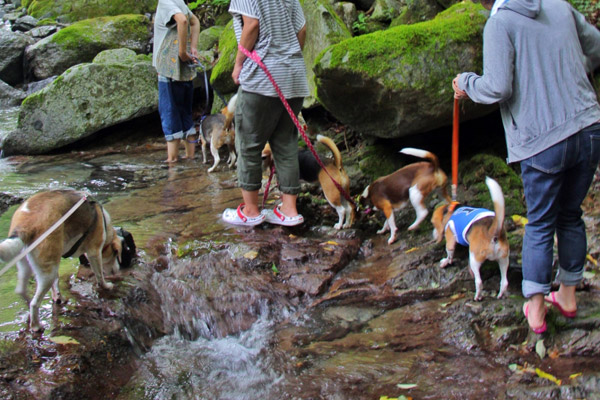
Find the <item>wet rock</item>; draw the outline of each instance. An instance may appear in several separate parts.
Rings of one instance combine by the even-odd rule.
[[[37,26],[38,20],[30,15],[26,15],[19,18],[12,24],[12,28],[10,28],[14,31],[26,32],[31,30],[32,29]]]

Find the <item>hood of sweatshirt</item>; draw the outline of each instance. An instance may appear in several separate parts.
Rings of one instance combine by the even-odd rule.
[[[505,9],[509,9],[522,15],[531,18],[536,18],[540,12],[541,4],[541,0],[507,0],[501,7],[500,5],[500,10]],[[501,0],[495,0],[498,1],[503,1]]]

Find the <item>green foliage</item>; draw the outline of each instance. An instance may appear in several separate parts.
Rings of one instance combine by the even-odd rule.
[[[230,0],[198,0],[187,4],[191,11],[203,5],[217,7],[221,7],[228,6],[230,2]]]
[[[587,18],[589,22],[597,26],[600,26],[600,2],[597,0],[569,0],[570,3]]]
[[[357,20],[352,24],[352,28],[353,32],[357,35],[363,34],[367,32],[367,17],[364,12],[360,12],[358,15]]]

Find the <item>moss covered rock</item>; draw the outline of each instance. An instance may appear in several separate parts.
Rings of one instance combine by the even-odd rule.
[[[92,1],[86,0],[23,0],[22,5],[27,8],[28,14],[39,19],[57,19],[63,22],[73,22],[86,19],[104,16],[113,16],[125,14],[142,14],[155,12],[158,0],[96,0]]]
[[[41,79],[60,74],[70,67],[80,63],[90,62],[98,53],[104,50],[118,48],[128,48],[138,53],[145,53],[151,37],[151,22],[147,16],[135,14],[110,17],[102,17],[80,21],[65,28],[27,48],[25,55],[30,73],[37,79]]]
[[[214,89],[223,94],[235,92],[237,88],[231,76],[233,69],[237,52],[237,43],[233,27],[233,23],[231,20],[225,27],[219,38],[218,49],[219,47],[219,58],[216,64],[211,71],[210,83]]]
[[[50,84],[40,91],[28,96],[23,102],[20,109],[17,130],[9,133],[4,139],[3,148],[5,154],[42,154],[75,142],[109,126],[151,113],[157,110],[158,94],[156,72],[147,56],[136,55],[130,51],[118,51],[105,55],[99,54],[97,63],[80,64],[69,69]]]
[[[452,118],[453,96],[451,81],[461,71],[482,71],[482,32],[489,13],[479,5],[464,1],[441,13],[433,20],[412,25],[405,25],[346,40],[323,51],[315,62],[314,68],[318,99],[337,119],[363,134],[385,138],[395,138],[428,131],[451,124]],[[478,106],[471,102],[465,102],[465,117],[470,118],[489,112],[494,108]]]
[[[497,156],[489,154],[478,154],[460,163],[459,168],[459,184],[461,188],[458,193],[463,192],[463,198],[458,200],[467,202],[470,205],[493,209],[493,205],[490,197],[489,191],[485,183],[485,178],[488,176],[497,181],[502,188],[505,199],[506,216],[515,215],[526,215],[526,209],[524,198],[522,181],[518,173],[503,159]]]

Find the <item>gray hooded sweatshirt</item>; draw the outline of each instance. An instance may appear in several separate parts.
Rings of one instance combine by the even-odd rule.
[[[472,72],[461,74],[458,84],[474,102],[486,104],[499,103],[505,132],[508,152],[508,162],[517,162],[535,155],[600,120],[600,108],[595,91],[586,74],[600,66],[600,31],[585,21],[584,17],[564,0],[508,0],[488,20],[484,28],[483,47],[484,70],[482,77]]]

